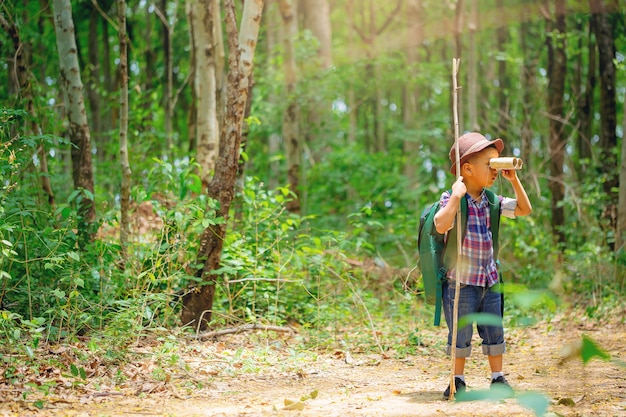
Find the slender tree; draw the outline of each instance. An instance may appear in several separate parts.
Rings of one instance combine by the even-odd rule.
[[[174,98],[173,95],[173,63],[172,38],[174,27],[174,23],[170,23],[167,7],[167,0],[161,0],[159,5],[154,4],[155,11],[161,23],[161,33],[163,48],[165,67],[165,82],[163,84],[164,91],[163,95],[164,99],[164,125],[167,147],[169,151],[173,147],[172,124],[173,112],[174,108],[173,103]],[[173,4],[177,5],[178,1]]]
[[[215,10],[215,4],[213,0],[188,0],[188,14],[189,12],[190,30],[194,32],[192,37],[195,60],[194,79],[195,96],[197,103],[196,130],[196,144],[197,160],[201,168],[201,176],[203,187],[207,187],[215,167],[219,146],[219,129],[217,111],[217,96],[215,47],[214,14],[219,13],[219,9]]]
[[[522,115],[521,138],[521,156],[527,166],[531,165],[533,129],[532,124],[536,110],[535,102],[536,92],[536,81],[537,65],[539,58],[539,49],[535,45],[537,37],[535,34],[535,27],[537,24],[533,22],[523,22],[520,27],[520,38],[523,57],[522,76],[521,75],[522,89]]]
[[[276,65],[280,40],[279,33],[281,19],[278,9],[277,0],[267,0],[265,4],[265,11],[264,15],[266,31],[266,36],[267,54],[271,73],[278,72],[277,63]],[[269,134],[268,141],[269,168],[268,179],[268,185],[270,189],[274,189],[279,186],[280,172],[280,163],[277,157],[280,153],[281,137],[276,129]],[[268,99],[273,106],[278,106],[279,99],[273,88]]]
[[[75,189],[84,191],[79,203],[79,237],[82,245],[92,238],[93,234],[91,227],[95,220],[94,185],[90,131],[85,110],[83,88],[77,54],[77,48],[70,0],[53,0],[54,20],[61,78],[61,85],[65,99],[65,104],[69,122],[69,134],[72,145],[71,151],[73,180]]]
[[[407,21],[407,48],[406,52],[407,60],[407,65],[409,69],[416,68],[419,61],[419,51],[423,38],[423,23],[422,21],[423,9],[421,0],[408,0],[406,17]],[[417,120],[419,96],[419,85],[415,82],[404,90],[403,121],[404,127],[410,132],[417,127]],[[404,174],[412,185],[415,190],[419,185],[416,173],[416,165],[413,160],[417,153],[419,144],[415,134],[409,134],[402,145],[407,158],[404,167]]]
[[[119,74],[121,82],[120,87],[119,110],[119,133],[120,161],[122,176],[122,182],[120,204],[121,202],[120,242],[122,258],[125,264],[127,260],[127,249],[130,231],[130,202],[131,180],[132,173],[129,162],[128,143],[128,69],[127,46],[126,15],[126,4],[125,0],[117,0],[118,20],[118,28],[120,55]]]
[[[200,285],[189,290],[183,298],[183,308],[180,316],[183,324],[191,324],[201,330],[206,328],[211,319],[213,303],[218,277],[215,271],[220,267],[224,239],[226,235],[230,207],[234,197],[243,123],[253,66],[253,61],[263,9],[263,0],[247,0],[244,5],[239,34],[237,28],[234,0],[225,0],[225,19],[228,44],[228,58],[227,105],[220,143],[220,149],[214,175],[208,185],[208,196],[220,203],[217,216],[225,219],[223,223],[211,225],[205,229],[201,236],[197,265],[201,265],[194,274],[200,279]]]
[[[617,123],[616,90],[615,45],[610,22],[604,4],[603,0],[590,0],[591,13],[598,50],[598,58],[600,81],[600,104],[599,108],[600,120],[600,150],[601,170],[606,178],[603,184],[604,191],[608,197],[610,209],[606,213],[613,213],[617,198],[617,194],[614,190],[618,188],[617,160],[616,155],[617,138],[616,129]],[[608,217],[613,228],[615,224],[613,216]]]
[[[89,10],[89,27],[87,51],[87,62],[88,60],[86,75],[86,96],[90,115],[91,129],[91,138],[98,151],[97,153],[98,157],[104,156],[104,146],[102,120],[102,101],[98,91],[101,87],[100,79],[101,67],[101,57],[99,53],[100,42],[98,34],[100,15],[97,8],[92,4]]]
[[[297,68],[295,52],[295,42],[298,32],[298,26],[296,4],[296,0],[278,0],[279,8],[282,19],[282,25],[283,31],[282,35],[284,55],[283,66],[286,94],[286,107],[283,114],[282,126],[283,140],[285,144],[288,168],[287,174],[289,186],[295,197],[288,204],[287,209],[293,213],[299,213],[301,208],[300,195],[301,157],[301,144],[299,130],[299,105],[295,92],[297,84]]]
[[[506,136],[510,122],[508,93],[509,95],[509,82],[507,74],[507,63],[506,59],[502,58],[497,61],[497,72],[498,86],[497,90],[498,104],[498,115],[497,136],[502,137]],[[503,55],[506,54],[506,44],[508,40],[508,26],[503,24],[496,29],[496,37],[499,54]],[[496,0],[497,13],[501,20],[505,22],[506,9],[503,0]]]
[[[365,69],[365,75],[373,86],[373,91],[367,100],[373,117],[373,125],[371,129],[368,125],[364,126],[366,130],[371,130],[365,138],[365,148],[377,152],[384,152],[386,148],[386,137],[384,118],[384,94],[382,84],[382,71],[379,67],[376,46],[378,39],[391,25],[400,11],[403,1],[399,0],[393,5],[393,9],[387,13],[381,10],[389,4],[379,3],[373,0],[355,3],[362,4],[362,10],[354,10],[351,12],[361,16],[360,24],[353,18],[352,23],[352,28],[364,44],[366,64]],[[353,8],[354,4],[350,3],[349,8]],[[363,118],[367,123],[369,118]]]
[[[24,54],[25,48],[21,40],[18,28],[12,21],[10,24],[3,14],[0,14],[0,25],[5,31],[11,39],[13,46],[14,59],[10,61],[12,64],[10,68],[9,74],[17,79],[13,79],[11,84],[17,86],[18,90],[17,97],[20,97],[24,104],[26,111],[29,112],[31,133],[37,135],[41,135],[42,131],[37,119],[33,97],[31,77]],[[48,198],[48,202],[52,208],[56,206],[55,197],[51,186],[48,168],[48,163],[46,146],[44,141],[40,141],[38,150],[40,177],[40,181],[42,189]]]
[[[470,130],[475,131],[479,131],[480,127],[478,120],[477,106],[478,100],[477,88],[478,82],[478,66],[476,42],[476,33],[478,29],[478,0],[471,0],[470,5],[470,13],[468,27],[468,62],[467,69],[468,79],[467,83],[468,87],[468,91],[467,95],[468,101],[468,113]]]
[[[587,45],[588,56],[585,61],[582,52],[584,48],[583,44],[584,36],[579,36],[579,53],[575,69],[574,82],[572,87],[576,101],[576,115],[578,128],[576,134],[576,147],[577,151],[576,160],[577,172],[583,173],[593,155],[591,142],[594,107],[594,100],[593,99],[597,76],[597,59],[595,38],[592,34],[593,30],[593,21],[589,18]],[[582,34],[585,31],[582,26],[579,29]]]
[[[618,199],[618,213],[615,248],[616,253],[620,256],[626,256],[626,250],[625,246],[626,242],[626,187],[620,187]],[[626,184],[626,140],[622,139],[621,152],[621,161],[619,175],[620,184]],[[626,133],[626,104],[623,108],[622,130]],[[624,283],[623,267],[619,277],[622,287]],[[626,100],[626,91],[624,97]]]
[[[549,136],[550,174],[549,187],[551,191],[551,205],[553,233],[556,237],[557,242],[561,244],[565,242],[565,234],[563,229],[565,222],[564,208],[562,202],[564,198],[564,174],[563,170],[564,164],[566,140],[563,114],[565,87],[565,79],[567,67],[566,54],[566,23],[565,19],[566,9],[565,0],[554,0],[555,8],[554,14],[547,18],[548,73],[549,77],[548,92]]]

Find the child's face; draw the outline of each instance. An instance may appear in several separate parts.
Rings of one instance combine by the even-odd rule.
[[[500,156],[496,148],[489,147],[471,157],[467,163],[464,175],[464,182],[478,187],[487,188],[492,186],[496,179],[498,174],[497,169],[491,168],[489,163],[490,159]]]

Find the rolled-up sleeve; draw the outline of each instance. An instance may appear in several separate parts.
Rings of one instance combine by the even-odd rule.
[[[501,204],[501,215],[505,217],[513,219],[516,218],[515,213],[515,212],[517,205],[517,200],[513,198],[505,197],[503,197]]]

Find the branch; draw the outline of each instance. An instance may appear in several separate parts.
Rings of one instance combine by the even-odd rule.
[[[230,334],[238,334],[247,331],[259,330],[268,331],[272,331],[290,333],[295,333],[295,329],[289,327],[285,327],[268,325],[250,324],[241,326],[214,331],[210,331],[197,334],[194,338],[198,340],[210,339],[211,338],[216,338],[223,335]]]
[[[380,35],[388,26],[391,22],[393,18],[398,12],[400,9],[402,4],[402,0],[398,0],[398,3],[397,3],[395,8],[389,15],[386,20],[376,33],[376,35]]]
[[[119,28],[113,19],[110,18],[103,10],[99,5],[96,0],[91,0],[92,3],[96,9],[107,22],[113,27],[115,31],[119,31]]]

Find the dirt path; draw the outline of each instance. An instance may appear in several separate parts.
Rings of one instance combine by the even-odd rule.
[[[296,344],[294,338],[268,339],[266,347],[245,347],[253,334],[222,337],[219,342],[190,343],[180,351],[184,369],[177,373],[167,373],[164,381],[155,383],[155,353],[151,352],[151,362],[138,363],[125,370],[126,380],[108,385],[105,378],[68,391],[58,390],[45,396],[45,409],[40,410],[18,398],[5,398],[0,405],[0,416],[295,416],[532,416],[536,415],[515,400],[456,402],[443,401],[441,393],[448,381],[449,362],[434,341],[443,339],[446,330],[439,328],[424,332],[425,346],[416,354],[397,359],[340,351],[321,354],[297,353],[290,347]],[[586,333],[615,359],[626,360],[626,325],[617,323],[591,326],[582,320],[562,317],[533,327],[510,330],[508,334],[508,352],[505,358],[505,373],[517,392],[542,392],[550,401],[548,416],[626,416],[626,369],[612,362],[595,359],[584,365],[578,357],[563,361],[563,346],[572,346]],[[469,390],[488,389],[488,363],[476,348],[465,369]],[[285,400],[297,402],[293,410],[286,409]]]

